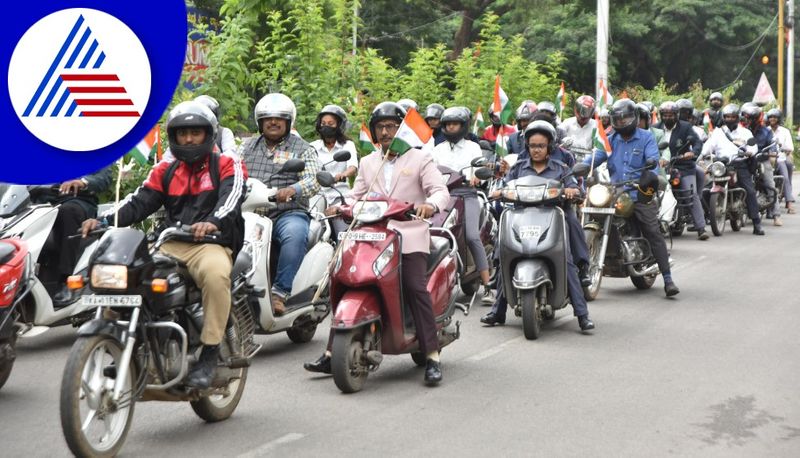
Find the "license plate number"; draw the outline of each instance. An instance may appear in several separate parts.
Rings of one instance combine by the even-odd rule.
[[[82,298],[82,305],[98,307],[102,306],[107,307],[139,307],[142,303],[142,295],[84,295]]]
[[[542,231],[540,226],[521,226],[520,229],[520,239],[538,239],[541,235]]]
[[[615,214],[615,208],[582,207],[581,212],[587,214],[611,214],[611,215]]]
[[[348,233],[344,232],[340,232],[338,235],[338,240],[344,240],[346,235],[347,240],[358,241],[382,241],[386,239],[386,233],[380,232],[352,232]]]

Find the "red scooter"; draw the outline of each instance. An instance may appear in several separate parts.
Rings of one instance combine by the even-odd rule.
[[[27,244],[23,240],[15,238],[0,239],[0,388],[4,385],[10,375],[16,355],[16,343],[19,327],[17,320],[19,314],[17,307],[32,289],[33,283],[30,279],[33,275]]]
[[[330,289],[334,313],[331,326],[334,331],[332,354],[332,370],[335,383],[342,392],[350,393],[360,391],[369,372],[376,371],[383,359],[383,354],[410,354],[417,365],[425,366],[427,356],[420,352],[411,313],[403,301],[401,270],[402,237],[398,232],[387,227],[390,220],[407,221],[412,218],[413,204],[381,196],[341,209],[345,220],[357,219],[356,226],[341,243],[345,244],[332,269]],[[453,234],[445,228],[431,228],[431,248],[427,266],[428,281],[427,288],[431,295],[434,315],[436,319],[440,348],[448,345],[459,337],[460,322],[453,322],[452,317],[456,308],[465,310],[465,306],[457,304],[459,267],[457,260],[457,243]]]

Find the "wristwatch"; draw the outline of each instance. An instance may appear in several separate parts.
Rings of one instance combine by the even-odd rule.
[[[89,184],[88,180],[84,177],[83,176],[80,180],[84,185],[87,189],[88,188]]]

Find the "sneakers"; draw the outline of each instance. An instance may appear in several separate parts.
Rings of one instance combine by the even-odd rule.
[[[787,205],[787,213],[790,214],[796,214],[796,210],[792,204],[790,203],[788,204]]]
[[[670,282],[665,282],[664,290],[667,297],[671,297],[677,295],[680,291],[679,289],[673,281],[668,281]]]
[[[709,235],[708,234],[705,230],[702,230],[698,232],[698,239],[702,241],[705,241],[709,239]]]
[[[483,292],[481,300],[483,304],[493,304],[495,300],[495,297],[492,291],[490,286],[486,285],[484,285],[483,290]]]
[[[273,313],[274,316],[277,317],[284,315],[286,311],[284,298],[276,293],[272,293],[271,297]]]
[[[783,226],[783,224],[782,220],[780,216],[776,215],[774,218],[773,223],[774,221],[774,226]]]
[[[331,365],[331,357],[324,353],[323,355],[315,361],[311,363],[304,363],[303,368],[310,372],[329,374],[333,373],[332,372]]]
[[[590,318],[588,314],[577,317],[580,328],[582,331],[586,331],[591,330],[595,328],[595,326],[593,322]]]
[[[219,345],[210,346],[208,345],[203,345],[199,359],[194,365],[187,377],[186,384],[189,386],[201,389],[205,389],[210,388],[216,372],[217,361],[219,356]]]

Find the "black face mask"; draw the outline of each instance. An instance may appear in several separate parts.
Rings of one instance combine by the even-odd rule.
[[[739,125],[738,121],[734,120],[732,121],[725,121],[725,125],[727,126],[730,131],[734,131],[738,126]]]
[[[320,126],[318,129],[318,133],[320,134],[322,138],[335,138],[337,133],[337,128],[329,126]]]
[[[665,119],[663,122],[665,127],[668,129],[671,129],[676,125],[677,121],[678,120],[672,119]]]

